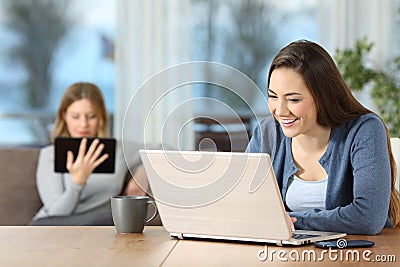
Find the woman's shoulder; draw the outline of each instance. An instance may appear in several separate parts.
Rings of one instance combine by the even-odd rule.
[[[40,151],[42,153],[54,153],[54,148],[55,150],[54,144],[50,144],[48,145],[47,145],[41,148]]]
[[[371,122],[378,122],[379,124],[383,124],[383,123],[381,119],[377,114],[373,113],[369,113],[369,114],[362,115],[356,120],[360,123],[363,123],[368,121]]]
[[[368,132],[372,131],[375,132],[380,130],[386,132],[385,129],[384,123],[380,117],[376,114],[375,113],[371,113],[369,114],[361,115],[361,116],[353,120],[351,124],[351,128],[353,128],[357,130],[358,131]]]
[[[54,161],[54,157],[55,149],[54,144],[50,144],[45,146],[40,149],[39,159],[41,159],[38,161],[43,162]]]
[[[339,127],[339,132],[342,134],[336,135],[341,138],[345,138],[348,140],[381,140],[386,141],[386,131],[384,123],[380,117],[374,113],[366,114],[358,117]]]

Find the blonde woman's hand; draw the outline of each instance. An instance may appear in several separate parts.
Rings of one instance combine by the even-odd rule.
[[[85,153],[87,145],[87,138],[83,138],[80,144],[78,154],[74,162],[74,156],[72,151],[67,151],[67,161],[66,168],[70,173],[72,178],[75,183],[81,185],[85,185],[88,178],[95,168],[107,159],[109,155],[107,154],[100,156],[104,148],[104,144],[98,144],[101,142],[97,139],[95,139],[90,146],[87,152]]]

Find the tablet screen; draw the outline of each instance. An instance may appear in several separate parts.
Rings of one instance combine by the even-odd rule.
[[[54,168],[55,172],[60,172],[65,173],[69,171],[66,169],[67,155],[67,151],[72,151],[74,155],[74,160],[76,159],[79,149],[82,138],[69,138],[59,137],[55,139],[55,155]],[[115,146],[116,140],[113,138],[97,138],[102,143],[105,145],[101,155],[108,154],[109,156],[104,162],[94,169],[93,173],[114,173],[115,169]],[[86,150],[88,150],[91,144],[96,138],[91,138],[87,138],[88,141]]]

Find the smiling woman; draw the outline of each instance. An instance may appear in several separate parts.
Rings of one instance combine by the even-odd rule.
[[[290,216],[297,219],[294,223],[295,227],[302,229],[341,232],[352,234],[378,234],[384,226],[396,226],[400,224],[399,194],[395,187],[395,164],[391,149],[390,138],[386,127],[381,118],[361,105],[353,96],[340,74],[332,58],[322,47],[315,43],[303,40],[291,43],[279,51],[273,60],[268,74],[268,105],[273,117],[266,117],[255,130],[246,152],[263,152],[271,154],[274,169],[285,205]]]
[[[324,127],[326,132],[325,135],[329,136],[330,129],[317,124],[315,124],[317,116],[316,104],[310,91],[304,83],[304,81],[301,75],[290,69],[283,68],[275,70],[271,75],[268,93],[268,105],[269,109],[274,116],[281,124],[286,136],[292,137],[301,133],[304,134],[308,132],[310,134],[320,132]]]

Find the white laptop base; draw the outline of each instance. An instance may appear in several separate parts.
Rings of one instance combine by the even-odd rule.
[[[345,233],[338,233],[297,230],[294,234],[301,234],[303,238],[294,238],[287,217],[270,159],[269,154],[244,153],[182,151],[147,150],[141,150],[140,153],[158,209],[163,225],[173,238],[200,238],[249,242],[273,243],[279,245],[299,245],[324,240],[335,239],[345,236]]]
[[[337,239],[347,235],[344,233],[340,233],[319,231],[303,230],[295,230],[293,233],[293,237],[287,240],[266,239],[250,238],[239,237],[219,236],[212,236],[193,234],[171,233],[170,234],[171,237],[183,240],[184,239],[200,239],[228,241],[253,242],[258,243],[267,243],[276,245],[280,246],[287,245],[292,245],[296,246],[303,245],[315,242],[322,241]]]

